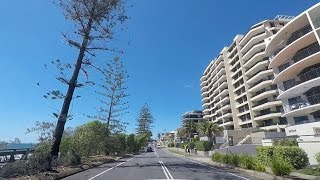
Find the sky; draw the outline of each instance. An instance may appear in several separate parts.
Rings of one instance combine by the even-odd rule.
[[[155,119],[153,130],[154,135],[161,132],[174,130],[181,125],[181,115],[187,111],[202,109],[201,104],[200,78],[207,65],[217,56],[224,46],[228,46],[236,35],[246,33],[251,26],[266,19],[272,19],[277,15],[297,15],[318,2],[314,0],[258,0],[235,1],[231,0],[203,0],[199,1],[189,0],[127,0],[127,14],[130,18],[124,25],[125,31],[117,31],[116,38],[112,45],[124,50],[124,54],[120,56],[124,63],[129,76],[128,82],[129,106],[129,113],[123,116],[122,120],[128,122],[127,133],[134,133],[135,123],[139,110],[147,102]],[[64,93],[66,88],[56,81],[51,71],[44,68],[44,64],[50,64],[51,60],[60,59],[67,62],[73,62],[78,52],[71,48],[64,42],[61,33],[72,33],[73,25],[64,18],[59,8],[49,0],[7,0],[1,2],[0,11],[1,20],[0,37],[0,140],[13,140],[16,136],[24,142],[37,142],[37,134],[26,134],[26,129],[32,127],[36,121],[44,121],[57,122],[50,114],[61,108],[62,101],[48,100],[42,97],[47,90],[59,89]],[[99,104],[93,92],[97,87],[88,87],[77,90],[76,94],[82,96],[72,102],[71,109],[74,118],[66,123],[66,127],[75,127],[90,121],[85,115],[94,115]],[[105,63],[117,54],[110,53],[105,56],[100,56],[94,60],[99,64]],[[100,79],[96,72],[90,72],[89,77],[94,80]],[[35,86],[39,82],[41,87]]]

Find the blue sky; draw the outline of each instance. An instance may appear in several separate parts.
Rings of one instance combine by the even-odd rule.
[[[242,34],[248,31],[249,27],[265,19],[274,18],[277,14],[296,15],[318,2],[314,0],[303,1],[299,0],[261,0],[257,1],[251,0],[243,1],[225,0],[221,1],[209,0],[196,1],[190,0],[140,0],[136,1],[130,0],[129,4],[134,5],[127,10],[128,14],[131,18],[125,25],[128,29],[119,33],[115,45],[124,49],[125,53],[121,57],[130,76],[128,83],[130,113],[121,118],[129,123],[128,132],[133,132],[135,127],[135,119],[140,108],[146,101],[149,105],[155,118],[153,135],[164,130],[172,130],[180,126],[180,116],[186,111],[201,109],[201,99],[199,81],[201,75],[208,64],[221,50],[225,46],[229,45],[236,34]],[[48,89],[66,89],[55,81],[51,73],[44,68],[43,64],[47,64],[56,59],[72,62],[76,56],[76,51],[70,48],[64,43],[61,32],[72,32],[72,27],[63,17],[59,9],[48,0],[9,0],[1,2],[0,11],[1,18],[0,43],[0,80],[1,84],[0,93],[0,140],[13,140],[16,136],[24,142],[36,142],[36,134],[25,134],[27,128],[31,128],[35,121],[56,121],[49,115],[56,109],[60,109],[61,102],[50,101],[43,98],[44,90],[34,84],[39,81],[42,86]],[[78,90],[82,98],[75,100],[72,105],[71,109],[74,119],[67,122],[67,126],[74,127],[89,121],[83,114],[94,114],[94,108],[99,105],[93,93],[94,87]],[[111,58],[114,54],[109,54],[108,57],[97,59],[98,63],[104,62]],[[98,79],[97,74],[93,72],[90,76],[94,79]]]

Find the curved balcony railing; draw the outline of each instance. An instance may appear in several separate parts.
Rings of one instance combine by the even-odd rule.
[[[287,90],[300,84],[313,79],[320,77],[320,67],[316,67],[318,68],[315,68],[299,75],[298,76],[300,79],[300,81],[292,81],[288,83],[287,83],[283,86],[285,90]]]
[[[316,43],[314,43],[302,49],[301,49],[293,56],[292,60],[296,63],[305,58],[320,51],[320,47],[317,41]]]
[[[289,112],[294,110],[299,109],[313,105],[318,104],[320,103],[320,93],[318,94],[316,94],[311,96],[307,96],[306,99],[300,99],[293,102],[291,102],[288,104],[283,105],[285,110],[285,112]]]
[[[308,25],[307,25],[292,33],[290,37],[288,39],[286,43],[288,45],[290,44],[301,37],[308,33],[312,31],[312,28],[310,24]]]

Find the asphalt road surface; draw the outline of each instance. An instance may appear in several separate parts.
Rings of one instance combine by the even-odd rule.
[[[141,154],[132,158],[122,159],[121,162],[105,164],[101,166],[78,173],[68,177],[64,180],[157,180],[164,179],[187,180],[255,180],[259,178],[251,177],[228,169],[212,167],[198,162],[171,155],[161,149],[155,149],[155,152],[150,152]]]

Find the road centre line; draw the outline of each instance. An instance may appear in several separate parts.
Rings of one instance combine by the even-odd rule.
[[[175,155],[171,153],[170,153],[171,155],[185,160],[201,165],[208,167],[211,167],[209,168],[217,170],[221,172],[226,172],[226,171],[213,167],[207,164],[198,162],[193,160],[191,160],[187,158],[182,157],[177,155]],[[236,177],[246,180],[250,180],[250,179],[237,175],[233,173],[227,172],[229,174]],[[168,154],[169,154],[168,152],[164,151],[165,152]]]
[[[159,163],[160,163],[163,170],[167,178],[168,179],[169,179],[173,180],[174,178],[173,177],[165,165],[162,161],[159,161]]]

